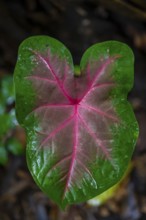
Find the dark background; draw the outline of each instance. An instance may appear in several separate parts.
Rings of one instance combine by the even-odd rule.
[[[68,220],[146,220],[146,119],[146,0],[140,0],[139,1],[133,0],[126,1],[118,0],[67,0],[8,0],[0,0],[0,81],[6,75],[13,75],[14,68],[17,58],[18,45],[27,37],[35,35],[48,35],[56,38],[64,43],[69,49],[73,56],[74,63],[78,65],[83,52],[90,46],[95,43],[107,40],[118,40],[126,43],[132,48],[135,55],[135,80],[133,89],[129,95],[129,99],[134,109],[140,128],[140,136],[136,146],[132,160],[132,169],[115,195],[111,199],[106,201],[103,205],[96,207],[90,206],[86,203],[72,206],[67,208],[66,212],[60,211],[57,206],[44,195],[38,188],[33,181],[27,169],[25,158],[25,153],[21,156],[16,156],[10,153],[8,162],[0,168],[0,220]],[[25,135],[23,130],[18,127],[12,134],[19,138],[25,149]],[[9,108],[15,107],[13,102]]]

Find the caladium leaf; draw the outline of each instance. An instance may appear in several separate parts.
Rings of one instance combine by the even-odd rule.
[[[129,161],[131,157],[138,134],[138,126],[134,115],[130,105],[127,101],[127,94],[131,88],[133,83],[133,54],[130,48],[123,43],[115,41],[109,41],[93,45],[84,54],[81,60],[80,69],[80,76],[75,76],[73,64],[70,53],[64,45],[55,39],[45,36],[38,36],[26,39],[21,45],[19,51],[18,59],[15,71],[16,107],[17,118],[20,124],[26,129],[27,135],[27,158],[28,166],[33,177],[42,190],[62,208],[69,204],[85,201],[101,193],[116,183],[122,176],[127,167]]]

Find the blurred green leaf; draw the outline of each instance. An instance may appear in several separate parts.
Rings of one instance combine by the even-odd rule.
[[[10,75],[3,77],[1,81],[0,82],[0,114],[4,114],[6,110],[7,105],[11,105],[14,101],[14,89],[13,80],[12,76],[8,76]]]
[[[23,149],[21,144],[17,139],[13,138],[11,139],[9,139],[7,143],[7,147],[9,151],[10,152],[15,155],[19,155],[23,154]]]
[[[2,81],[1,85],[2,101],[3,101],[8,105],[12,104],[14,101],[14,91],[13,78],[10,76],[5,76]]]
[[[6,164],[8,161],[8,154],[6,148],[2,146],[0,146],[0,165],[6,165]]]
[[[4,113],[5,111],[5,104],[1,102],[1,96],[0,99],[0,115]]]
[[[11,121],[12,127],[14,127],[18,125],[17,119],[16,118],[15,109],[14,108],[9,112],[10,118],[11,116]]]
[[[8,131],[9,133],[9,129],[12,128],[13,124],[12,123],[12,119],[10,115],[5,113],[2,115],[0,115],[0,136],[1,136],[7,133]]]
[[[5,165],[8,161],[8,152],[9,152],[15,155],[21,155],[23,152],[24,151],[21,144],[17,139],[13,138],[12,139],[13,131],[13,130],[18,124],[16,119],[14,106],[13,106],[15,98],[14,97],[14,88],[13,79],[11,75],[6,75],[8,76],[4,76],[0,81],[0,141],[1,139],[0,148],[0,165]]]

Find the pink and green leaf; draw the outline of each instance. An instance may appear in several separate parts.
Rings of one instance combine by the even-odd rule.
[[[121,178],[125,171],[132,154],[136,140],[138,136],[138,126],[134,114],[130,105],[127,100],[127,95],[133,85],[133,66],[134,58],[131,49],[123,43],[112,41],[96,44],[89,48],[84,54],[81,60],[80,69],[80,76],[75,76],[71,54],[63,44],[52,38],[45,36],[39,36],[26,39],[20,46],[17,64],[14,77],[16,93],[16,111],[19,122],[26,130],[27,136],[27,158],[28,166],[33,177],[42,190],[62,208],[69,204],[78,203],[89,199],[101,193],[116,183]]]

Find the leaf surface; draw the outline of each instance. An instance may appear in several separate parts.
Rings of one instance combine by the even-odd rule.
[[[138,127],[131,107],[127,101],[127,94],[131,88],[133,83],[133,54],[129,47],[123,43],[112,41],[96,44],[89,48],[84,54],[81,60],[79,77],[75,77],[73,63],[70,53],[64,45],[58,41],[52,38],[44,36],[27,38],[21,45],[19,51],[18,59],[15,71],[16,107],[17,117],[20,124],[26,129],[27,135],[27,159],[29,168],[36,182],[45,193],[63,208],[68,204],[81,202],[91,198],[101,193],[113,185],[120,179],[124,172],[131,157],[138,134]]]

